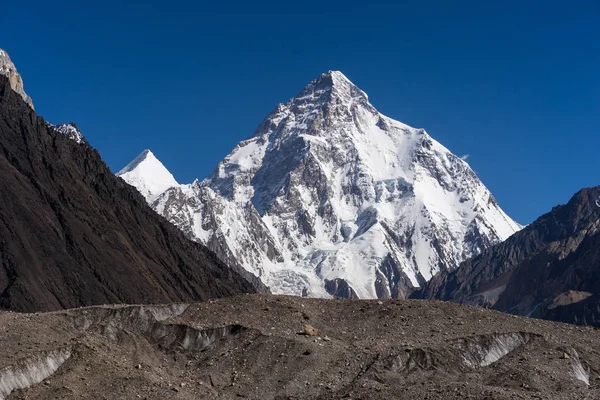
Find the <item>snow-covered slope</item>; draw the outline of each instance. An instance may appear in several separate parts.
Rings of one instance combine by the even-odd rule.
[[[15,66],[11,60],[7,52],[1,49],[0,50],[0,74],[8,77],[11,87],[15,92],[19,93],[32,109],[34,108],[33,103],[30,97],[25,93],[24,88],[23,81]]]
[[[158,196],[166,190],[172,187],[179,186],[174,177],[154,155],[150,150],[144,150],[141,154],[136,157],[133,161],[116,174],[130,184],[136,187],[150,204]]]
[[[240,265],[261,278],[276,293],[326,297],[330,295],[362,298],[404,297],[410,289],[421,285],[439,271],[457,266],[461,261],[506,238],[521,228],[501,210],[493,197],[464,160],[455,156],[421,129],[415,129],[382,115],[369,103],[367,95],[353,84],[341,72],[327,72],[309,84],[299,95],[270,113],[250,138],[239,143],[206,180],[172,187],[150,201],[154,209],[178,226],[190,237],[206,244],[228,263]],[[156,177],[153,173],[136,173],[136,179],[122,177],[145,193]]]

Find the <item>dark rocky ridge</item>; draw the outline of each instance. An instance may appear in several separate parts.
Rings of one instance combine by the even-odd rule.
[[[485,251],[480,255],[463,263],[455,270],[438,274],[420,290],[412,294],[412,298],[439,299],[488,307],[507,312],[573,323],[600,325],[600,237],[597,233],[600,226],[600,187],[582,189],[566,204],[557,207],[505,241]]]
[[[256,291],[250,283],[217,259],[215,255],[203,246],[187,240],[181,232],[149,208],[141,195],[132,187],[113,175],[96,150],[86,143],[79,144],[52,129],[11,89],[7,78],[0,75],[0,212],[0,307],[23,311],[49,310],[105,303],[147,303],[201,300]]]

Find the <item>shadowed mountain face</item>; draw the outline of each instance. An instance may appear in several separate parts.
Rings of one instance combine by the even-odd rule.
[[[50,310],[87,305],[118,302],[145,303],[199,300],[256,291],[251,284],[221,262],[203,246],[186,239],[181,232],[151,210],[137,191],[112,174],[95,150],[84,141],[78,142],[49,126],[12,90],[8,78],[0,77],[0,307],[23,311]]]
[[[502,243],[492,247],[476,257],[461,264],[458,269],[437,275],[421,290],[413,294],[414,298],[439,299],[482,306],[516,314],[574,323],[600,325],[600,192],[600,187],[580,190],[567,204],[557,207]]]

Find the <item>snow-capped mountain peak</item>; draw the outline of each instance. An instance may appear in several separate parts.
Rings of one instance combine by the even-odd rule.
[[[203,181],[170,189],[151,202],[155,210],[177,225],[192,238],[206,244],[228,263],[239,265],[258,276],[276,293],[356,297],[404,297],[413,288],[421,285],[439,271],[454,268],[463,260],[504,239],[521,228],[501,210],[493,197],[466,163],[432,138],[422,129],[416,129],[382,115],[369,103],[367,95],[338,71],[329,71],[311,82],[296,96],[269,113],[252,137],[241,142],[218,165],[213,174]]]
[[[351,118],[351,110],[359,105],[366,108],[371,112],[377,112],[368,102],[368,96],[348,79],[345,75],[338,71],[330,71],[321,75],[310,83],[295,97],[285,104],[280,104],[274,111],[275,118],[266,117],[268,122],[277,119],[276,115],[284,115],[295,118],[288,123],[304,124],[309,125],[315,122],[315,117],[321,114],[347,118]],[[322,131],[315,129],[311,134],[329,134],[327,130]]]
[[[344,74],[339,71],[329,71],[329,72],[322,74],[316,79],[309,83],[299,95],[294,98],[294,100],[299,101],[305,100],[307,96],[314,98],[324,95],[323,100],[327,101],[337,98],[347,101],[353,98],[369,100],[367,94],[361,90],[348,79]]]
[[[179,185],[173,176],[155,156],[150,150],[144,150],[131,162],[127,166],[116,174],[131,185],[136,187],[150,204],[161,194],[168,189]]]

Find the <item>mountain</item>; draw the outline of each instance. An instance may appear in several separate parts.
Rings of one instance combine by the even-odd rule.
[[[598,372],[600,368],[600,331],[591,328],[512,316],[502,313],[438,301],[387,300],[331,300],[269,295],[246,295],[195,304],[176,304],[160,306],[101,306],[46,313],[25,314],[0,312],[0,398],[15,400],[38,399],[102,399],[193,400],[274,399],[321,400],[361,399],[378,400],[399,399],[428,400],[515,400],[519,399],[588,400],[600,398]]]
[[[179,185],[173,176],[154,155],[150,150],[145,150],[129,164],[116,174],[127,182],[136,187],[149,203],[155,200],[157,196],[164,192],[168,189]]]
[[[22,78],[18,72],[15,66],[11,60],[7,52],[1,49],[0,50],[0,75],[6,76],[9,80],[11,88],[19,94],[23,99],[32,109],[34,108],[32,100],[24,91],[24,86]]]
[[[573,323],[579,323],[600,326],[600,187],[580,190],[567,204],[555,207],[506,241],[488,249],[478,256],[463,263],[458,269],[438,274],[420,290],[413,294],[414,298],[439,299],[493,308],[497,310],[515,314]]]
[[[8,77],[0,76],[0,205],[0,308],[24,311],[52,310],[103,303],[148,303],[201,300],[256,291],[252,285],[223,263],[208,249],[187,239],[180,231],[154,212],[137,191],[112,174],[95,150],[67,126],[53,128],[37,115],[13,88]]]
[[[439,272],[450,269],[494,244],[504,240],[522,228],[501,210],[494,198],[464,160],[454,155],[421,129],[416,129],[382,115],[370,103],[366,94],[339,72],[331,71],[318,77],[287,103],[278,105],[264,120],[252,136],[238,144],[207,179],[190,184],[173,186],[150,202],[154,209],[185,232],[187,236],[205,244],[227,263],[240,266],[261,278],[274,292],[322,297],[401,298]],[[143,168],[128,168],[132,178],[119,174],[144,194],[153,181],[164,179]],[[164,175],[166,170],[161,165],[156,167]]]

